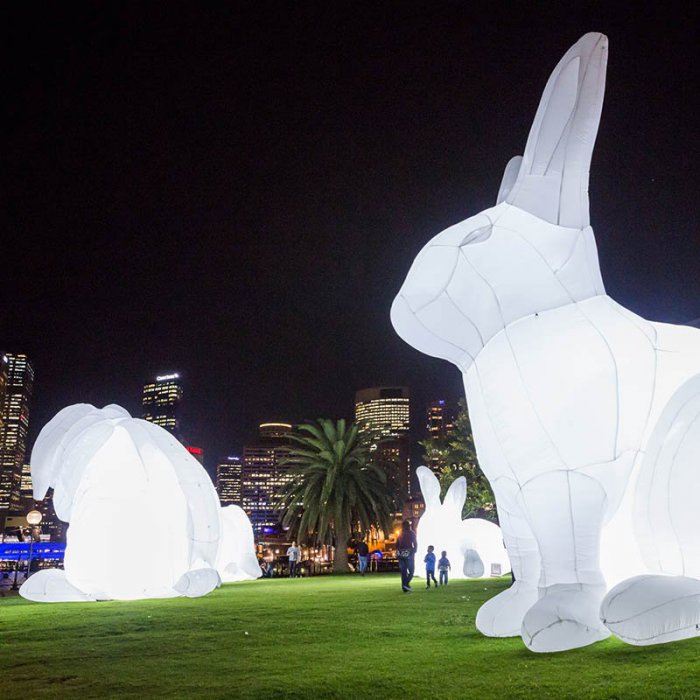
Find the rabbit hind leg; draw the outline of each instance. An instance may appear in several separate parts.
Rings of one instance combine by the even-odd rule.
[[[700,580],[682,576],[642,575],[627,579],[610,590],[601,604],[600,615],[603,622],[613,634],[627,643],[638,646],[670,642],[700,636]]]

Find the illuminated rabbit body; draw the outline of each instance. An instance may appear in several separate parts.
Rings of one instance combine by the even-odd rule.
[[[35,499],[41,500],[50,486],[54,489],[53,502],[58,517],[69,523],[64,571],[43,570],[30,577],[21,590],[23,597],[46,602],[105,599],[129,599],[204,595],[221,583],[215,567],[221,529],[218,497],[206,472],[175,438],[159,426],[132,417],[123,409],[114,405],[99,409],[83,403],[63,409],[42,429],[32,453],[32,474]]]
[[[636,630],[628,635],[607,613],[609,603],[622,612],[632,593],[621,592],[603,602],[605,624],[599,613],[608,585],[633,574],[660,573],[700,576],[700,556],[693,570],[692,544],[679,535],[668,515],[684,503],[682,494],[699,482],[688,465],[692,452],[686,441],[684,464],[669,455],[669,438],[700,415],[700,388],[693,379],[700,371],[700,332],[648,322],[617,304],[605,294],[588,209],[588,171],[603,100],[608,40],[601,34],[587,34],[565,54],[547,84],[522,158],[514,158],[507,166],[496,206],[440,233],[419,253],[392,307],[392,323],[401,337],[421,351],[449,360],[462,370],[479,462],[494,488],[501,526],[517,584],[481,607],[476,624],[483,633],[499,637],[520,634],[533,651],[553,651],[581,646],[607,637],[611,630],[630,641],[657,635],[659,622],[646,615],[644,605],[634,613]],[[635,583],[636,597],[666,606],[690,579],[670,584],[651,577]],[[680,475],[680,490],[659,485],[658,473],[665,454],[667,470]],[[674,638],[691,635],[699,587]],[[643,505],[653,487],[668,496],[659,512],[649,514]],[[669,565],[654,565],[658,552],[672,545],[677,555]],[[612,570],[601,571],[601,541]],[[656,452],[652,459],[643,451],[652,434]],[[678,424],[679,406],[686,411]]]
[[[441,503],[439,480],[428,467],[420,466],[416,471],[425,504],[425,511],[420,518],[417,529],[417,556],[416,569],[419,576],[425,573],[424,559],[428,546],[433,545],[437,558],[445,550],[451,563],[450,576],[455,579],[489,576],[493,566],[497,566],[502,574],[510,573],[510,565],[499,527],[491,522],[476,518],[462,519],[462,513],[467,493],[467,483],[465,477],[459,477],[452,482]]]

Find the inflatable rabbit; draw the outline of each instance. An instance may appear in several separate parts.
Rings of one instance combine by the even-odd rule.
[[[510,565],[499,527],[493,523],[477,518],[462,520],[462,511],[466,498],[467,488],[466,479],[462,476],[452,482],[441,504],[440,497],[440,484],[433,472],[425,466],[419,466],[416,471],[426,508],[419,521],[416,532],[418,545],[416,570],[420,576],[426,571],[423,559],[429,545],[434,545],[438,558],[444,549],[451,563],[450,578],[477,578],[490,575],[494,564],[502,574],[510,572]]]
[[[21,587],[20,594],[29,599],[49,602],[79,600],[156,598],[183,595],[193,597],[206,594],[221,583],[215,566],[221,530],[218,497],[205,470],[171,434],[154,424],[132,417],[121,407],[112,405],[99,409],[85,403],[64,408],[41,430],[31,456],[34,499],[42,500],[50,486],[54,488],[53,503],[59,519],[69,522],[64,570],[39,570]]]
[[[478,457],[496,497],[501,528],[516,579],[515,585],[486,603],[477,615],[477,627],[487,636],[520,635],[533,651],[557,651],[586,645],[614,634],[634,644],[645,644],[700,635],[700,466],[700,330],[649,322],[617,304],[604,291],[588,207],[588,173],[603,102],[608,45],[606,36],[594,33],[583,36],[562,58],[546,85],[523,155],[508,162],[495,206],[445,230],[430,241],[418,255],[391,309],[391,320],[399,335],[417,349],[455,363],[462,371]]]
[[[255,553],[254,535],[250,520],[242,509],[235,505],[230,505],[220,509],[222,529],[216,563],[216,568],[223,583],[256,579],[260,577],[262,573]]]

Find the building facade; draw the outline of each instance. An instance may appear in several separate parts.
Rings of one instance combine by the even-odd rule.
[[[428,450],[425,456],[426,463],[437,475],[445,465],[446,451],[450,438],[455,433],[456,425],[457,407],[443,400],[436,400],[429,404],[426,411],[426,436],[432,443],[432,449]]]
[[[243,462],[241,476],[241,493],[242,507],[250,519],[256,539],[262,544],[280,535],[280,525],[281,513],[276,503],[290,481],[289,467],[282,462],[288,454],[291,446],[290,436],[292,429],[291,423],[262,423],[260,427],[259,439],[254,443],[244,447]]]
[[[181,440],[180,407],[183,396],[183,386],[178,372],[158,376],[144,385],[142,398],[143,418],[164,428],[174,435],[177,439]]]
[[[229,505],[235,505],[243,507],[242,488],[242,478],[243,462],[240,456],[228,456],[221,459],[217,465],[216,480],[216,488],[222,508]]]
[[[444,400],[438,400],[429,404],[427,408],[427,422],[426,427],[427,437],[432,439],[445,440],[449,438],[455,432],[456,407]]]
[[[402,502],[411,496],[410,452],[410,393],[408,387],[373,387],[356,391],[355,404],[355,418],[361,437],[368,442],[373,458],[388,468],[391,478],[394,479],[399,498]]]
[[[26,458],[29,415],[34,382],[34,366],[25,354],[5,353],[0,359],[2,366],[0,383],[4,384],[1,398],[0,455],[0,518],[4,518],[8,512],[19,512],[21,508],[22,473]]]

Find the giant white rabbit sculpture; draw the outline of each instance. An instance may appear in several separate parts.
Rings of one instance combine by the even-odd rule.
[[[467,492],[467,483],[464,476],[459,477],[451,483],[442,502],[440,498],[440,484],[434,473],[426,466],[419,466],[416,471],[425,504],[425,511],[420,517],[416,531],[418,561],[415,569],[420,576],[425,573],[424,557],[430,544],[434,547],[438,560],[442,551],[446,551],[451,565],[450,577],[456,579],[489,576],[495,565],[501,574],[509,573],[511,569],[499,527],[494,523],[478,518],[461,519]]]
[[[69,522],[64,570],[47,569],[37,572],[24,583],[19,592],[31,600],[47,602],[150,598],[205,595],[220,584],[219,566],[226,581],[259,577],[250,524],[242,512],[223,511],[207,472],[172,435],[157,425],[132,417],[122,408],[113,404],[100,409],[88,404],[76,404],[63,409],[40,431],[31,457],[34,498],[43,499],[49,487],[53,487],[53,503],[59,519]]]
[[[593,232],[589,224],[588,173],[603,100],[609,40],[600,33],[584,35],[563,57],[547,82],[523,155],[508,162],[495,206],[439,233],[418,254],[390,311],[397,334],[418,350],[454,362],[462,371],[479,462],[494,489],[501,527],[516,579],[515,585],[486,603],[477,614],[477,627],[488,636],[520,635],[533,651],[556,651],[588,645],[613,633],[631,643],[645,644],[700,635],[700,330],[647,321],[614,302],[604,291]]]

